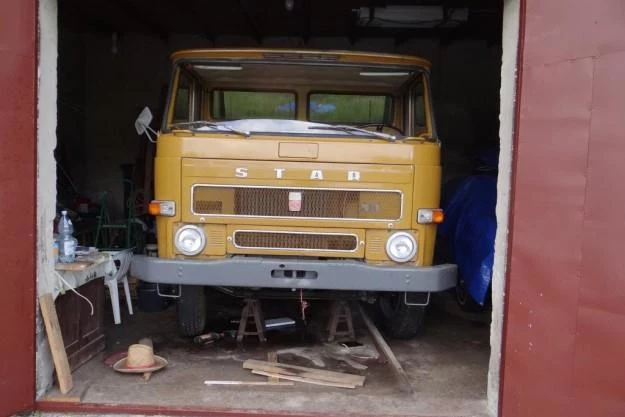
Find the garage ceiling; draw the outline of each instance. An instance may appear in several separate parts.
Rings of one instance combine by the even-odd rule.
[[[478,2],[467,0],[422,1],[417,6],[438,6],[442,19],[429,20],[423,19],[411,27],[397,27],[392,24],[387,27],[378,27],[365,21],[358,24],[358,10],[375,13],[385,7],[414,6],[418,4],[404,0],[388,1],[328,0],[235,0],[227,1],[179,0],[175,2],[167,0],[59,0],[60,26],[80,32],[91,32],[144,33],[166,38],[171,34],[188,33],[201,34],[211,41],[217,36],[235,35],[252,37],[260,44],[265,37],[283,36],[298,37],[306,41],[311,37],[334,36],[347,36],[353,41],[368,37],[394,37],[398,43],[415,36],[444,38],[478,38],[498,42],[501,35],[502,0],[483,0]],[[413,16],[430,16],[422,9]],[[463,13],[464,18],[459,20],[455,18],[458,12]]]

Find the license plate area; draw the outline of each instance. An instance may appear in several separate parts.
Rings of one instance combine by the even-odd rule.
[[[307,270],[281,269],[275,269],[271,271],[271,277],[281,279],[317,279],[319,274],[315,271]]]

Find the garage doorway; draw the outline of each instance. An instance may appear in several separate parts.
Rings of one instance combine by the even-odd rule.
[[[279,3],[267,9],[245,1],[219,6],[219,19],[213,18],[209,28],[199,17],[203,12],[193,0],[185,7],[173,10],[164,4],[135,2],[103,2],[88,5],[68,0],[41,2],[42,43],[52,39],[44,34],[58,31],[58,56],[42,57],[40,66],[52,66],[58,58],[57,117],[44,120],[53,131],[57,124],[56,150],[52,134],[40,138],[39,153],[55,149],[57,175],[40,178],[39,195],[44,207],[38,215],[49,221],[54,215],[54,197],[49,190],[57,189],[56,202],[64,206],[77,194],[97,202],[99,192],[108,191],[111,215],[121,216],[133,186],[144,185],[149,199],[151,147],[134,133],[133,120],[144,105],[148,105],[158,114],[163,108],[170,68],[167,55],[178,49],[221,47],[278,47],[358,50],[419,55],[433,61],[432,82],[439,134],[443,143],[444,184],[474,172],[477,149],[499,148],[498,225],[500,229],[493,278],[492,313],[468,315],[459,311],[451,293],[434,300],[426,334],[418,339],[390,344],[412,377],[417,392],[413,398],[399,393],[383,369],[371,375],[368,390],[354,395],[321,390],[279,388],[290,401],[280,405],[271,399],[277,389],[241,393],[232,389],[207,391],[201,382],[210,377],[209,369],[221,368],[225,376],[213,375],[213,379],[239,378],[240,354],[226,347],[214,350],[191,346],[189,341],[176,336],[172,320],[172,306],[157,313],[138,312],[134,317],[123,316],[122,326],[113,326],[111,316],[104,316],[109,355],[147,333],[156,339],[156,346],[169,354],[169,359],[178,365],[175,384],[183,380],[180,392],[163,395],[154,382],[150,385],[136,381],[131,397],[104,363],[105,353],[80,367],[74,376],[85,385],[82,402],[133,406],[234,408],[282,412],[369,413],[423,414],[484,414],[496,409],[498,390],[509,180],[511,161],[512,117],[518,22],[518,4],[493,2],[468,11],[464,22],[464,7],[443,7],[443,20],[417,28],[362,27],[357,25],[359,4],[334,5],[305,2]],[[51,368],[46,363],[45,342],[39,340],[38,392],[42,397],[50,394]],[[39,97],[42,110],[55,108],[52,96]],[[251,345],[246,355],[263,356],[267,353]],[[51,243],[52,230],[42,230],[43,239]],[[288,350],[293,341],[273,348]],[[47,166],[52,175],[54,161],[48,158]],[[509,77],[503,87],[499,76]],[[53,21],[58,7],[58,27]]]

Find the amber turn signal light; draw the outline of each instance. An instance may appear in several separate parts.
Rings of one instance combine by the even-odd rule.
[[[149,203],[148,208],[148,214],[155,216],[168,216],[170,217],[175,215],[175,201],[156,201],[156,200]]]
[[[442,209],[419,209],[417,215],[417,222],[420,224],[441,224],[444,220],[444,213]]]

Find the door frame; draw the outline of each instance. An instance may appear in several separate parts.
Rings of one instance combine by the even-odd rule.
[[[489,408],[494,415],[498,412],[500,400],[500,376],[499,371],[502,364],[500,348],[505,341],[502,335],[504,299],[507,299],[506,268],[511,253],[507,252],[508,237],[507,235],[508,221],[507,215],[512,202],[513,195],[508,204],[498,207],[498,221],[500,214],[505,213],[506,217],[503,222],[499,222],[497,229],[501,228],[501,235],[497,238],[499,245],[497,250],[501,256],[496,262],[494,269],[499,271],[498,276],[493,278],[493,286],[496,280],[501,295],[498,300],[493,300],[493,325],[491,329],[495,336],[492,340],[493,350],[491,357],[488,392]],[[55,187],[55,178],[47,175],[39,179],[39,211],[37,224],[41,224],[39,242],[48,242],[47,235],[51,238],[51,225],[48,218],[54,212],[55,196],[46,191],[48,186]],[[150,410],[155,411],[154,407],[144,406],[117,408],[109,405],[85,404],[78,406],[74,404],[62,403],[53,404],[49,402],[41,401],[36,406],[38,410],[55,411],[106,411],[110,412],[123,410],[130,413],[144,413]],[[45,168],[50,162],[54,163],[54,158],[47,148],[55,146],[56,139],[52,140],[47,136],[42,135],[42,131],[46,135],[53,134],[56,127],[56,120],[46,119],[48,125],[44,128],[39,124],[40,135],[39,140],[39,165]],[[56,38],[50,41],[49,34],[45,29],[45,13],[40,13],[40,27],[42,56],[40,56],[40,66],[43,67],[46,63],[44,55],[54,46],[53,57],[56,61]],[[500,158],[511,166],[507,168],[512,169],[512,143],[516,141],[515,117],[511,118],[508,130],[502,130],[505,140],[509,142],[508,146]],[[45,259],[51,259],[47,254],[49,244],[40,246],[39,255],[39,273],[45,275],[49,268],[54,269]],[[516,90],[518,80],[515,78],[516,64],[516,58],[513,65],[507,69],[509,86],[512,90]],[[507,27],[510,32],[517,31],[514,37],[514,42],[508,48],[515,57],[518,39],[518,20],[513,27]],[[517,9],[517,15],[511,18],[519,19],[518,12],[519,6],[525,0],[505,0],[508,10]],[[508,178],[500,181],[498,188],[504,188],[509,192],[511,187],[510,172],[507,172]],[[40,93],[40,105],[49,113],[50,109],[54,109],[54,119],[56,118],[56,102],[41,103]],[[518,110],[514,94],[505,97],[509,105],[514,111]],[[56,0],[39,0],[40,10],[51,4],[56,4]],[[165,408],[157,408],[159,412],[171,413],[175,410]],[[42,79],[40,83],[40,90],[44,90],[47,81]],[[184,409],[180,413],[190,413],[192,409]],[[54,87],[56,89],[56,73],[54,69]],[[196,412],[206,413],[211,410],[202,409]],[[220,413],[225,410],[212,410]],[[238,410],[227,410],[232,413]],[[506,293],[504,298],[504,289]]]

